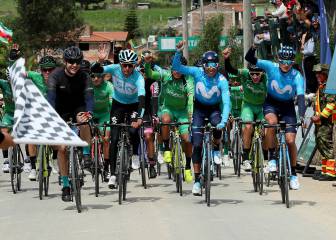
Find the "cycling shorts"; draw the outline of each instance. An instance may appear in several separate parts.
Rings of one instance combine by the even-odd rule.
[[[172,122],[176,121],[177,122],[188,122],[189,120],[188,112],[187,109],[180,111],[182,110],[173,110],[163,105],[160,114],[160,119],[164,114],[168,114],[169,115]],[[179,128],[180,134],[189,134],[189,125],[180,125]]]
[[[242,106],[241,117],[242,121],[248,121],[263,120],[264,118],[263,109],[263,105],[257,105],[245,102],[243,102]]]

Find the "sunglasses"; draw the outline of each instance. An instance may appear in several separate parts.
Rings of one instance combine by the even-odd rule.
[[[70,60],[65,61],[68,63],[72,65],[75,64],[80,65],[82,61],[83,60],[68,59]]]
[[[216,68],[220,65],[218,63],[210,62],[207,63],[206,64],[205,62],[204,67],[209,68]]]
[[[53,71],[55,69],[53,68],[45,68],[40,70],[43,72],[49,72],[49,73]]]
[[[259,72],[250,72],[250,75],[253,76],[259,76],[263,73]]]
[[[286,65],[292,65],[294,62],[295,61],[289,60],[279,60],[279,64]]]
[[[121,64],[123,68],[134,68],[135,66],[136,65],[130,64]]]
[[[90,76],[92,77],[90,78],[97,78],[95,77],[100,78],[104,75],[100,74],[94,73],[96,74],[92,73]]]

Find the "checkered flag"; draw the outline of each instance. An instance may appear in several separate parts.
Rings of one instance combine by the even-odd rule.
[[[88,144],[81,140],[70,128],[56,112],[33,83],[31,80],[22,78],[25,68],[24,66],[25,60],[20,57],[9,70],[9,74],[12,86],[14,100],[15,102],[15,107],[13,133],[14,141],[17,143],[44,145],[57,145],[80,146],[85,146]]]

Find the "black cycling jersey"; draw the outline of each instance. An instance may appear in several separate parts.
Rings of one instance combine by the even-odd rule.
[[[48,100],[50,104],[54,107],[57,112],[63,119],[67,120],[71,117],[75,117],[79,112],[86,111],[93,112],[93,104],[94,100],[93,95],[93,89],[91,86],[91,81],[89,76],[86,72],[79,70],[75,76],[71,77],[66,75],[64,67],[55,69],[50,75],[48,79]]]

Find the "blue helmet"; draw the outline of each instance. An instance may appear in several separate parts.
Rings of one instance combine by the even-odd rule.
[[[296,53],[292,47],[290,46],[282,46],[280,50],[278,52],[278,58],[282,60],[294,60]]]
[[[217,53],[213,51],[208,51],[204,53],[202,57],[202,61],[203,65],[205,63],[219,63],[219,58]]]

